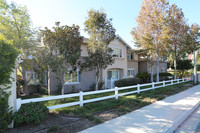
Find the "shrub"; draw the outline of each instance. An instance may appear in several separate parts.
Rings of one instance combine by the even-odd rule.
[[[39,88],[39,92],[41,95],[45,95],[49,93],[48,92],[47,88],[43,87],[41,87]]]
[[[102,88],[104,84],[103,80],[102,82],[101,80],[98,85],[98,89],[102,89]],[[95,83],[93,82],[90,86],[90,90],[95,90]]]
[[[114,82],[116,83],[114,83],[116,87],[121,87],[135,85],[143,83],[142,82],[140,78],[124,78],[126,79],[121,79]]]
[[[19,54],[17,50],[13,45],[0,35],[0,132],[2,132],[7,129],[8,126],[11,122],[13,117],[11,109],[13,109],[9,107],[8,99],[10,94],[8,91],[5,91],[11,87],[6,84],[12,83],[11,82],[12,78],[10,77],[11,73],[15,67],[15,62],[18,55]],[[5,86],[6,85],[8,86]]]
[[[47,117],[49,109],[48,111],[48,109],[44,104],[40,103],[27,103],[29,104],[22,105],[18,112],[15,113],[14,118],[16,126],[18,126],[24,123],[29,124],[39,124]]]
[[[165,72],[161,72],[163,73],[159,73],[159,76],[160,80],[168,80],[174,77],[173,76],[171,73]],[[155,76],[156,76],[156,75],[155,74]]]
[[[8,93],[4,91],[0,88],[0,132],[1,132],[7,129],[8,126],[11,122],[13,117],[11,109],[8,104],[9,93]]]
[[[151,75],[147,72],[141,72],[143,73],[138,73],[136,76],[136,77],[141,79],[143,82],[147,82],[151,80],[150,79]]]

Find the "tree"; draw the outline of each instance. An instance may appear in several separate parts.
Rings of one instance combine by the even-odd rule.
[[[107,19],[107,15],[101,10],[90,10],[88,13],[88,17],[84,24],[85,24],[85,30],[90,36],[88,43],[88,49],[89,57],[85,61],[90,63],[86,63],[84,64],[88,64],[87,67],[96,71],[96,90],[98,90],[98,85],[100,80],[101,70],[106,68],[107,66],[112,64],[113,62],[112,55],[110,54],[112,50],[109,48],[108,47],[109,43],[114,39],[115,35],[115,30],[112,25],[111,21],[113,21],[111,19]]]
[[[176,64],[177,62],[177,69],[180,70],[180,76],[183,77],[184,76],[184,72],[186,72],[188,70],[193,68],[192,62],[193,61],[189,60],[185,59],[187,60],[177,60]],[[171,63],[170,61],[170,66],[173,70],[175,66],[173,61]]]
[[[8,40],[12,40],[15,47],[21,51],[21,59],[23,60],[27,59],[27,56],[30,55],[32,50],[31,50],[35,45],[35,30],[36,29],[32,28],[30,17],[27,9],[28,8],[20,6],[14,3],[8,4],[6,1],[2,0],[0,2],[1,9],[0,12],[0,33]],[[23,78],[26,79],[25,77],[25,73],[26,69],[25,68],[25,64],[26,66],[28,65],[24,62],[22,63],[21,63],[19,68],[21,67],[22,69],[18,69],[22,74]],[[28,93],[27,88],[27,82],[25,79],[25,83],[23,87],[25,93]]]
[[[187,36],[187,40],[186,40],[188,45],[188,49],[187,49],[189,53],[194,53],[194,77],[195,79],[194,80],[196,84],[197,80],[197,65],[196,67],[197,61],[197,57],[196,59],[197,54],[197,50],[200,49],[200,26],[196,24],[192,24],[194,25],[191,25],[191,27]]]
[[[167,1],[168,0],[144,0],[142,4],[142,5],[141,9],[137,18],[137,26],[133,28],[132,32],[133,38],[137,44],[136,46],[139,47],[150,50],[156,54],[157,65],[157,83],[159,80],[159,57],[166,52],[164,45],[166,42],[166,27],[167,19],[169,4]]]
[[[70,26],[64,25],[66,26],[60,26],[60,22],[56,22],[56,27],[53,27],[53,30],[48,29],[47,27],[41,32],[42,34],[44,46],[37,49],[36,55],[36,59],[39,65],[40,64],[44,66],[41,66],[48,69],[48,77],[50,80],[50,75],[51,71],[55,73],[55,75],[59,80],[62,86],[61,93],[63,96],[64,92],[64,82],[65,84],[64,78],[65,74],[70,71],[71,72],[75,70],[79,66],[80,66],[79,62],[79,58],[81,53],[81,44],[83,40],[83,38],[80,34],[79,30],[79,26],[74,25]],[[50,84],[48,84],[48,89],[50,94]]]
[[[176,6],[177,5],[173,5],[175,4],[171,5],[169,9],[168,22],[168,27],[167,25],[168,31],[168,38],[166,46],[171,55],[170,55],[172,60],[174,61],[174,79],[178,78],[177,77],[176,71],[177,67],[177,60],[180,60],[180,58],[185,56],[187,50],[186,50],[188,47],[186,42],[186,38],[188,30],[189,30],[189,26],[188,26],[184,17],[184,15],[181,9]]]
[[[15,68],[16,59],[19,53],[15,47],[13,46],[11,41],[7,41],[0,33],[0,76],[0,109],[0,132],[3,132],[8,126],[11,123],[12,119],[12,112],[8,102],[9,96],[10,94],[11,93],[6,90],[7,89],[11,87],[7,84],[10,84],[12,79],[11,78],[10,76],[13,71]]]

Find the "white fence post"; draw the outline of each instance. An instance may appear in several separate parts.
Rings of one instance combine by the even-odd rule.
[[[115,99],[118,99],[118,87],[115,87]]]
[[[137,92],[139,95],[140,91],[140,84],[137,84]]]
[[[182,82],[184,82],[184,78],[182,78]]]
[[[179,84],[179,80],[181,79],[177,79],[177,80]]]
[[[80,106],[81,107],[83,107],[83,91],[80,91],[79,94]]]
[[[171,80],[171,85],[173,85],[173,80]]]
[[[110,81],[111,81],[110,84],[111,89],[112,87],[112,81],[113,83],[112,77]]]
[[[20,110],[21,104],[21,98],[17,98],[19,99],[16,99],[16,110],[18,113],[19,108]]]
[[[163,79],[163,87],[165,87],[165,81]]]
[[[104,84],[106,90],[107,87],[107,81],[105,77],[105,83]]]
[[[155,84],[156,83],[152,82],[152,89],[155,89]]]

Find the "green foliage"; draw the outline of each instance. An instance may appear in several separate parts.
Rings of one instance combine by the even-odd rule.
[[[159,76],[160,80],[169,80],[171,76],[171,79],[173,75],[171,73],[165,72],[161,72],[163,73],[159,73],[160,78]],[[156,76],[156,75],[155,74],[155,76]]]
[[[0,40],[0,62],[1,60],[0,67],[0,85],[7,83],[10,81],[10,75],[12,71],[15,67],[15,63],[17,55],[18,55],[18,51],[14,48],[14,46],[10,44],[3,40]]]
[[[85,63],[83,66],[84,68],[88,68],[90,70],[96,70],[96,91],[98,88],[98,84],[100,77],[100,70],[105,68],[113,63],[112,55],[110,54],[112,51],[112,49],[108,48],[109,43],[115,38],[115,30],[112,25],[111,20],[112,19],[107,19],[107,15],[103,11],[95,10],[90,10],[88,13],[88,17],[84,24],[85,24],[85,30],[90,36],[89,40],[88,41],[88,50],[89,56],[90,57],[86,58]]]
[[[48,29],[46,26],[45,30],[41,31],[42,37],[43,37],[44,47],[36,49],[35,54],[37,63],[44,69],[48,69],[48,71],[50,71],[54,72],[57,79],[59,79],[62,86],[61,89],[62,94],[64,94],[64,81],[63,74],[67,73],[70,68],[70,71],[75,71],[76,68],[80,65],[80,61],[78,61],[80,57],[81,51],[81,44],[83,41],[83,37],[80,35],[79,26],[75,25],[70,26],[64,25],[66,26],[60,26],[60,22],[56,22],[56,26],[52,28],[54,30]]]
[[[49,93],[48,92],[47,88],[43,87],[41,87],[39,88],[39,92],[41,95],[45,95]]]
[[[193,68],[192,61],[190,60],[178,60],[177,63],[178,74],[176,75],[180,78],[184,77],[188,75],[190,74],[187,72],[187,71]],[[170,66],[173,70],[174,68],[174,62],[171,61],[170,64]]]
[[[30,16],[28,13],[28,9],[25,7],[20,6],[13,2],[10,4],[9,4],[6,2],[4,2],[4,6],[3,4],[1,11],[0,9],[0,30],[3,36],[5,36],[7,40],[12,40],[15,47],[23,51],[21,51],[21,52],[27,55],[29,51],[26,49],[32,48],[34,45],[34,32],[35,32],[31,27],[31,23]]]
[[[200,71],[200,65],[197,65],[197,71]]]
[[[98,89],[102,89],[102,88],[105,83],[101,81],[98,83]],[[89,88],[91,89],[89,90],[95,90],[95,83],[92,83]]]
[[[0,109],[1,107],[0,112],[0,132],[1,132],[7,129],[8,126],[11,122],[13,117],[12,112],[10,106],[9,108],[8,100],[10,93],[8,93],[1,88],[0,89]]]
[[[182,70],[188,70],[193,68],[192,61],[190,60],[178,60],[177,63],[177,69]],[[171,68],[174,69],[174,62],[173,61],[169,61],[171,62],[169,63]]]
[[[116,83],[114,83],[116,87],[122,87],[134,85],[141,84],[142,82],[140,78],[124,78],[126,79],[121,79],[114,82]]]
[[[148,82],[151,76],[148,72],[141,72],[143,73],[139,73],[135,76],[139,78],[144,82]]]
[[[8,128],[8,124],[10,124],[12,119],[12,112],[10,106],[9,108],[8,100],[10,93],[6,91],[10,86],[6,85],[10,83],[12,79],[11,80],[10,76],[12,72],[15,67],[15,63],[17,55],[18,55],[18,51],[14,48],[15,47],[4,40],[3,39],[1,35],[0,36],[0,72],[0,108],[0,132],[1,132]]]
[[[28,124],[39,124],[43,121],[45,120],[45,119],[48,115],[48,110],[49,112],[48,108],[41,103],[30,103],[22,105],[18,112],[15,113],[14,118],[16,126],[18,126],[25,123]]]

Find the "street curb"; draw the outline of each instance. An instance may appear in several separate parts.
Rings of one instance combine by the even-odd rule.
[[[200,101],[189,110],[185,111],[178,116],[173,122],[171,126],[171,123],[170,126],[165,127],[163,131],[162,129],[163,132],[168,133],[173,133],[186,119],[199,107],[200,103]]]

